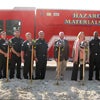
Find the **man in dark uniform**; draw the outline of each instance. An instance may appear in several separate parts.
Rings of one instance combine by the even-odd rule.
[[[96,30],[93,34],[94,38],[89,42],[90,56],[89,59],[90,57],[89,62],[89,80],[92,80],[93,78],[93,72],[95,68],[95,78],[96,80],[100,80],[99,71],[100,73],[100,39],[98,37],[98,33]]]
[[[15,67],[17,70],[16,77],[19,79],[21,79],[21,69],[20,71],[21,63],[21,46],[23,42],[23,40],[24,39],[20,38],[20,33],[17,29],[15,32],[14,30],[14,36],[11,40],[10,38],[11,50],[11,60],[10,73],[10,79],[14,78],[15,71]]]
[[[6,32],[2,31],[0,34],[1,34],[0,45],[0,80],[2,78],[6,78],[6,68],[7,56],[8,56],[7,52],[8,42],[6,38]]]
[[[31,35],[30,31],[29,33],[28,31],[25,36],[26,36],[26,40],[23,42],[21,52],[21,60],[24,64],[23,73],[24,79],[31,79],[31,62],[32,58],[31,60],[32,51],[32,47],[33,41]],[[33,79],[33,74],[32,77]],[[28,74],[29,74],[29,75],[28,76]]]
[[[35,77],[35,79],[44,79],[45,77],[46,70],[47,58],[47,50],[48,46],[44,38],[44,32],[43,31],[39,31],[39,34],[38,32],[39,37],[36,41],[35,53],[34,57],[35,55],[36,64]]]
[[[62,80],[64,79],[64,72],[66,68],[66,64],[69,57],[69,46],[68,39],[67,41],[64,37],[64,32],[59,32],[59,35],[60,39],[59,39],[55,42],[54,49],[54,57],[57,64],[58,66],[58,49],[60,46],[60,68],[56,67],[58,68],[56,70],[58,74],[58,70],[60,72],[59,75],[57,74],[56,78],[58,78]]]

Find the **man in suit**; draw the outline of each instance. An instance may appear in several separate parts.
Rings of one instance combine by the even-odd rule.
[[[59,32],[59,37],[60,37],[56,42],[55,40],[54,49],[54,56],[55,60],[57,63],[58,66],[58,56],[59,46],[60,48],[60,64],[59,68],[57,67],[56,71],[58,72],[59,70],[59,79],[63,80],[64,78],[64,72],[66,68],[66,63],[68,59],[69,55],[69,45],[68,41],[64,38],[64,32]]]

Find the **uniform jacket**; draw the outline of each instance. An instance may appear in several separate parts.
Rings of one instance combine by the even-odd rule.
[[[27,40],[25,40],[22,45],[21,50],[22,51],[24,51],[24,55],[25,57],[29,57],[30,58],[31,57],[32,49],[32,42],[30,42]]]
[[[47,60],[47,53],[48,45],[44,39],[43,40],[41,39],[37,39],[35,44],[36,56],[38,60]]]
[[[90,40],[89,44],[90,50],[90,54],[93,55],[97,53],[97,55],[100,55],[100,39],[94,39]]]
[[[0,39],[0,49],[6,53],[7,53],[8,41],[3,39]]]
[[[21,46],[24,40],[21,38],[14,37],[10,39],[10,43],[11,47],[13,47],[15,51],[20,53],[21,51]]]

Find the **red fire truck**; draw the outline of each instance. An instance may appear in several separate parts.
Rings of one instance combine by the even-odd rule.
[[[70,47],[70,55],[71,57],[73,42],[76,38],[77,34],[81,31],[84,31],[86,36],[86,39],[90,39],[94,31],[96,31],[100,32],[100,11],[96,11],[78,10],[69,10],[51,9],[38,9],[34,8],[35,9],[22,9],[4,10],[0,10],[0,31],[4,30],[5,32],[6,30],[8,38],[11,38],[14,30],[19,29],[21,33],[21,36],[24,40],[25,38],[25,34],[26,32],[30,32],[32,33],[32,37],[36,39],[38,31],[42,30],[45,32],[45,36],[46,40],[48,43],[49,48],[48,49],[48,57],[53,57],[53,45],[55,40],[59,38],[58,34],[59,34],[60,31],[64,31],[65,35],[65,38],[68,39]]]

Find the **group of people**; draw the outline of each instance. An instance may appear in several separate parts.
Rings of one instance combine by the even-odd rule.
[[[44,79],[45,77],[46,68],[47,60],[47,52],[48,46],[44,38],[44,33],[43,31],[39,31],[38,35],[38,39],[36,39],[36,41],[32,39],[32,34],[29,32],[28,32],[25,34],[26,40],[24,40],[20,37],[20,33],[17,29],[15,32],[14,30],[14,37],[10,38],[12,39],[7,40],[6,36],[6,32],[4,31],[1,32],[0,45],[0,79],[2,78],[6,78],[6,73],[7,69],[6,71],[7,57],[11,56],[10,57],[9,72],[9,78],[12,79],[15,77],[15,75],[16,74],[16,78],[21,79],[22,79],[21,74],[21,63],[24,63],[23,71],[23,75],[24,79],[31,79],[31,63],[32,59],[31,59],[33,55],[33,60],[37,61],[36,62],[35,77],[33,76],[35,75],[32,75],[32,79]],[[8,53],[8,44],[10,48],[10,53]],[[15,69],[16,69],[16,73],[15,73]]]
[[[79,32],[79,33],[76,40],[75,41],[73,47],[73,67],[71,80],[73,80],[77,81],[78,71],[78,67],[80,64],[80,80],[83,80],[83,67],[85,67],[85,64],[88,63],[89,65],[89,75],[88,80],[93,80],[93,77],[95,77],[95,80],[100,80],[100,74],[99,76],[100,70],[100,60],[99,62],[100,56],[100,40],[98,35],[100,34],[96,31],[94,31],[93,34],[93,38],[90,40],[86,41],[84,32]],[[93,76],[94,70],[95,72],[95,76]]]
[[[100,40],[98,35],[100,34],[96,31],[94,31],[93,36],[93,38],[89,40],[86,40],[85,37],[85,33],[82,31],[78,33],[77,37],[74,42],[72,52],[73,66],[72,71],[71,80],[76,81],[77,81],[78,77],[78,70],[80,67],[80,80],[84,80],[85,66],[87,64],[89,64],[89,71],[88,80],[93,80],[94,76],[95,78],[95,80],[100,80]],[[64,32],[60,32],[59,34],[60,40],[59,38],[56,42],[55,40],[54,51],[54,56],[56,63],[57,61],[57,66],[58,66],[56,71],[58,72],[57,77],[59,79],[63,80],[64,78],[64,71],[66,67],[66,63],[69,57],[69,45],[68,41],[64,38]],[[60,56],[59,54],[60,58],[58,62],[59,46],[60,48]],[[95,70],[95,75],[93,75],[93,74]]]
[[[20,36],[20,31],[16,30],[15,32],[14,30],[14,37],[10,38],[12,39],[7,40],[6,36],[6,32],[4,31],[1,32],[0,45],[0,79],[2,78],[6,78],[6,71],[7,57],[11,56],[10,57],[9,74],[9,78],[12,79],[15,77],[15,68],[16,70],[16,78],[21,79],[22,79],[21,74],[21,63],[24,63],[23,71],[23,75],[24,79],[31,79],[32,76],[32,79],[45,79],[47,60],[47,55],[48,45],[44,38],[45,34],[44,31],[39,31],[38,33],[38,37],[36,40],[32,39],[32,35],[29,31],[25,34],[26,40],[23,40]],[[98,33],[96,30],[93,34],[94,38],[88,41],[85,39],[85,35],[83,31],[81,31],[77,36],[77,37],[73,45],[72,55],[73,61],[73,66],[71,80],[77,81],[79,66],[80,68],[80,80],[83,80],[83,68],[84,68],[86,63],[90,64],[89,65],[89,80],[93,80],[93,74],[95,69],[95,78],[96,80],[100,80],[100,74],[99,76],[100,70],[100,40],[98,37]],[[59,39],[54,42],[54,58],[57,64],[57,66],[56,70],[57,74],[56,78],[63,80],[64,78],[64,72],[66,68],[66,64],[69,57],[69,42],[65,38],[64,32],[59,32]],[[36,62],[35,73],[35,75],[32,74],[32,60]],[[10,47],[10,53],[8,53],[8,47]]]

